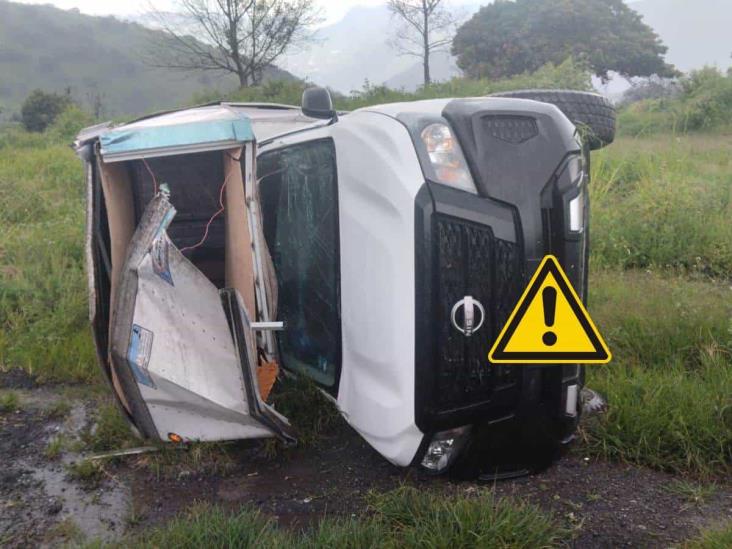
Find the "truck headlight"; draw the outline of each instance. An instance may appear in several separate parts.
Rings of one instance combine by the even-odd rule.
[[[447,469],[459,454],[467,441],[470,433],[470,425],[441,432],[434,435],[427,449],[421,462],[422,466],[431,472],[438,473]]]
[[[455,187],[469,192],[476,193],[476,188],[459,143],[446,123],[431,123],[421,131],[420,137],[425,147],[436,176],[437,182]]]

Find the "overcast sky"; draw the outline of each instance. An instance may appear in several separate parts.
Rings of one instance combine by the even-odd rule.
[[[150,3],[158,10],[169,10],[175,7],[175,0],[129,0],[14,0],[22,3],[35,4],[51,4],[63,9],[77,8],[84,13],[94,15],[118,15],[125,16],[142,14],[149,10]],[[315,0],[322,8],[327,23],[338,21],[352,7],[356,5],[375,5],[384,4],[386,0]]]

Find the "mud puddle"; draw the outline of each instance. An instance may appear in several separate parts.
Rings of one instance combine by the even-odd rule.
[[[93,483],[74,477],[71,472],[72,465],[83,461],[85,456],[75,448],[84,429],[88,428],[90,420],[87,402],[75,401],[61,419],[49,418],[48,411],[61,397],[49,388],[16,391],[20,398],[20,410],[0,416],[0,453],[3,457],[3,470],[0,474],[0,545],[4,547],[39,546],[55,546],[63,543],[97,539],[110,542],[123,534],[130,507],[131,491],[127,483],[108,475]],[[53,441],[63,441],[63,448],[53,450]]]

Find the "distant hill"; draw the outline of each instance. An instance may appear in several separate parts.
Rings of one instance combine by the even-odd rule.
[[[344,93],[361,88],[366,80],[373,84],[381,84],[393,76],[408,69],[414,63],[414,59],[397,57],[386,42],[392,27],[389,12],[385,7],[357,6],[348,11],[343,19],[333,24],[320,28],[316,35],[317,42],[298,52],[293,52],[284,59],[282,66],[302,78],[321,83]]]
[[[408,58],[412,64],[406,69],[392,76],[384,82],[386,86],[395,89],[415,90],[423,84],[423,67],[422,62],[413,58]],[[430,62],[430,70],[433,81],[444,81],[452,78],[461,76],[462,72],[457,66],[454,57],[447,51],[439,51],[431,53]]]
[[[76,10],[65,11],[46,5],[25,5],[0,0],[0,107],[4,116],[18,111],[21,103],[31,90],[38,88],[48,91],[64,92],[67,88],[78,101],[91,104],[98,95],[106,117],[149,112],[154,109],[169,108],[189,101],[196,92],[209,88],[224,90],[236,88],[236,79],[231,76],[208,72],[188,73],[148,68],[141,59],[156,31],[134,23],[121,21],[111,17],[94,17],[81,14]],[[265,78],[294,78],[289,73],[273,68]]]

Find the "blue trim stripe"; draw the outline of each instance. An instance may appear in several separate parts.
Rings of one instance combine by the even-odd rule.
[[[224,120],[193,122],[175,125],[133,129],[120,128],[109,132],[100,137],[102,155],[141,152],[146,150],[171,148],[181,146],[203,144],[213,144],[219,142],[238,142],[242,143],[252,141],[254,136],[249,118],[238,118],[231,120]]]

